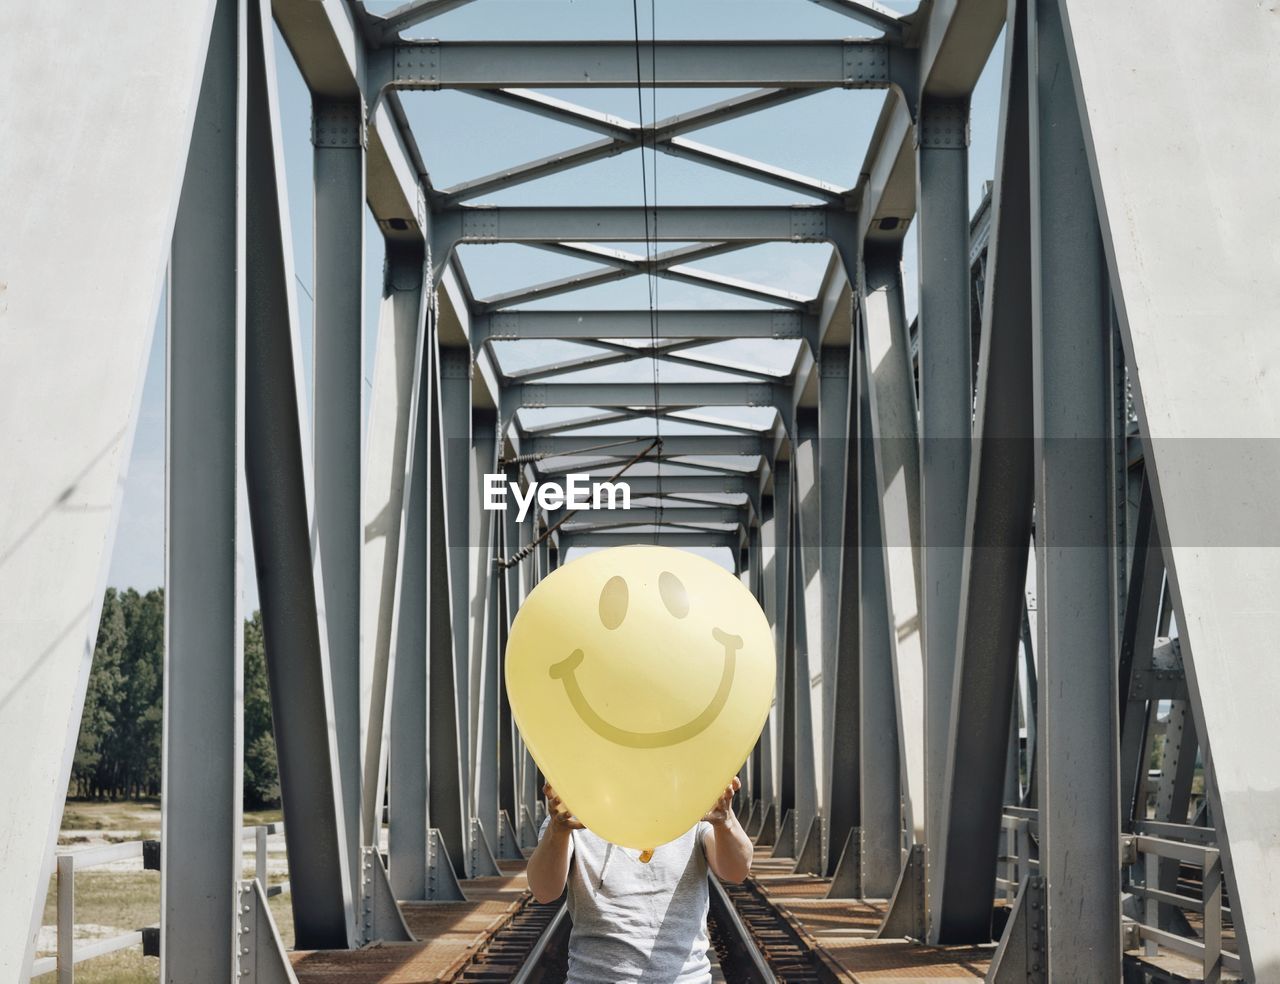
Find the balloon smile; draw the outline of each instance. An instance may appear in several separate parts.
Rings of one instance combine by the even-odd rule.
[[[724,665],[718,689],[709,703],[696,717],[679,727],[657,732],[641,732],[622,729],[606,721],[593,709],[583,693],[575,677],[575,671],[585,658],[582,649],[575,649],[567,658],[549,667],[550,678],[561,680],[571,704],[585,724],[601,737],[620,745],[640,749],[664,747],[688,740],[704,731],[720,714],[726,705],[732,686],[736,664],[736,653],[743,643],[742,637],[713,628],[712,635],[724,648]]]

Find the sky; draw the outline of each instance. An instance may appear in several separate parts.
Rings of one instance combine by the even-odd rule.
[[[594,133],[529,115],[463,92],[414,92],[401,95],[435,188],[451,185],[597,139]],[[854,184],[884,95],[881,91],[830,91],[696,132],[691,139],[845,187]],[[643,186],[640,153],[632,152],[479,199],[490,204],[641,205],[645,194],[658,204],[790,204],[810,199],[669,156],[646,153]],[[165,407],[165,356],[162,302],[140,409],[108,584],[145,591],[163,584]],[[868,36],[870,28],[805,0],[636,0],[641,38],[684,39],[821,38]],[[631,0],[480,0],[404,32],[406,36],[451,39],[634,39],[635,25]],[[276,55],[304,366],[311,393],[312,176],[309,94],[278,33]],[[831,250],[823,245],[768,244],[696,263],[697,268],[811,296],[816,293]],[[478,298],[584,271],[591,265],[526,246],[465,246],[458,252],[470,285]],[[661,118],[730,97],[732,90],[555,90],[553,96],[633,121]],[[1003,44],[998,43],[974,92],[971,114],[970,208],[976,208],[995,161]],[[366,212],[365,251],[365,406],[369,399],[383,258],[380,233]],[[650,288],[644,278],[632,279],[529,305],[533,307],[647,308]],[[502,345],[496,354],[505,372],[587,353],[584,347],[558,341]],[[657,308],[753,306],[751,301],[675,282],[655,281]],[[715,358],[758,365],[789,363],[788,342],[724,342],[708,352]],[[246,510],[241,549],[245,612],[258,607]],[[651,379],[652,362],[640,359],[589,377],[604,382]],[[915,237],[909,230],[904,249],[904,278],[908,317],[915,316]],[[724,379],[715,371],[661,365],[662,381]],[[913,1],[886,4],[902,12],[915,8]],[[368,8],[383,13],[397,4],[373,2]],[[618,246],[643,254],[643,243]]]

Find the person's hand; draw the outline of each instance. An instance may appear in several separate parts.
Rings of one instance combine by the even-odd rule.
[[[722,824],[733,814],[732,801],[735,794],[741,787],[741,781],[735,776],[725,788],[717,800],[707,812],[702,819],[707,822],[714,824]]]
[[[584,825],[577,819],[559,797],[550,783],[544,785],[543,790],[546,799],[547,809],[550,816],[552,829],[558,831],[568,831],[586,829]]]

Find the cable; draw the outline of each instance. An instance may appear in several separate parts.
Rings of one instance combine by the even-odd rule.
[[[506,570],[514,566],[529,556],[538,546],[555,532],[571,518],[573,513],[566,509],[565,515],[555,523],[541,532],[535,539],[515,553],[505,558],[500,556],[493,558],[498,569]],[[633,465],[649,455],[654,450],[660,448],[660,440],[656,439],[645,448],[636,454],[618,469],[607,481],[613,483]]]
[[[648,185],[648,171],[645,159],[645,127],[638,0],[632,0],[637,92],[637,104],[640,132],[640,154],[648,293],[649,299],[651,358],[653,373],[653,413],[656,446],[661,449],[661,425],[659,412],[660,394],[660,377],[658,351],[658,325],[656,275],[657,223],[657,161],[656,132],[651,135],[651,146],[654,174],[653,225],[651,233]],[[650,0],[651,56],[651,91],[652,119],[656,122],[656,0]],[[662,488],[661,457],[656,462],[658,515],[654,530],[654,541],[657,542],[662,518]]]

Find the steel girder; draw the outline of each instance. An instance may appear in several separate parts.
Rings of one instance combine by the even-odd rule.
[[[289,873],[297,943],[306,948],[349,947],[355,940],[354,874],[349,865],[327,633],[324,619],[322,570],[311,540],[314,494],[291,249],[288,244],[287,206],[271,32],[256,3],[249,3],[247,149],[247,184],[246,473],[283,805],[291,815],[308,817],[308,823],[287,826]]]
[[[562,548],[566,551],[575,547],[611,547],[634,543],[652,543],[680,548],[697,547],[715,547],[737,550],[740,534],[705,530],[691,530],[664,528],[655,531],[641,530],[592,531],[565,533],[561,534]]]
[[[462,206],[441,209],[432,215],[432,239],[435,262],[440,268],[450,260],[456,245],[506,243],[533,245],[542,244],[655,241],[753,245],[767,242],[832,243],[846,256],[856,251],[857,212],[823,205],[763,206],[666,206],[651,210],[629,206]],[[787,299],[775,291],[762,297],[776,304]],[[563,285],[543,288],[543,297],[559,291]],[[609,275],[613,278],[632,275],[628,269]],[[713,279],[704,274],[699,279],[706,285]],[[570,279],[581,286],[581,278]]]
[[[856,483],[856,472],[846,471],[846,459],[850,449],[850,432],[856,440],[857,426],[850,412],[849,390],[851,349],[846,346],[827,346],[820,350],[817,422],[817,478],[819,487],[817,565],[820,592],[819,645],[815,646],[821,679],[820,699],[815,713],[817,738],[817,773],[823,816],[832,818],[837,787],[854,786],[852,796],[856,797],[856,779],[836,782],[834,771],[836,714],[840,655],[851,651],[840,647],[841,582],[848,557],[845,551],[845,502],[851,479]],[[823,848],[822,871],[827,874],[845,840],[831,835]],[[845,712],[856,721],[856,703],[846,698]],[[848,788],[839,789],[847,802],[851,797]],[[851,536],[857,528],[851,525],[848,532]]]
[[[378,53],[374,71],[381,83],[395,89],[469,89],[642,87],[791,88],[808,89],[909,87],[915,82],[915,52],[887,41],[866,39],[775,41],[641,41],[400,41]],[[651,64],[661,67],[655,78],[650,71]]]
[[[999,166],[991,199],[992,229],[987,253],[974,432],[966,513],[961,530],[964,546],[958,596],[954,678],[944,711],[944,765],[937,832],[932,851],[931,938],[942,942],[982,939],[989,935],[1003,803],[1008,802],[1005,788],[1010,716],[1017,740],[1016,679],[1034,495],[1031,348],[1028,99],[1025,10],[1021,6],[1007,37],[1004,67],[1004,95],[997,158]],[[964,388],[967,392],[968,363],[963,361]],[[968,325],[950,327],[968,336]]]
[[[917,127],[917,236],[919,260],[918,369],[920,448],[921,640],[925,658],[925,767],[926,895],[931,908],[937,895],[944,792],[956,653],[956,632],[964,551],[973,400],[971,388],[968,169],[968,98],[922,97]]]
[[[424,660],[426,635],[420,627],[409,629],[404,608],[409,599],[426,596],[421,579],[406,597],[404,572],[409,561],[425,563],[425,532],[420,515],[410,515],[409,501],[416,470],[425,467],[425,452],[419,452],[426,428],[420,421],[425,405],[422,384],[426,315],[425,256],[422,249],[409,244],[388,244],[374,368],[366,455],[363,526],[365,530],[361,570],[362,668],[363,819],[362,845],[374,844],[387,776],[393,696],[397,691],[398,658]],[[418,642],[398,643],[401,624]],[[396,862],[391,863],[393,885],[397,885]],[[422,897],[408,892],[400,898]]]
[[[1037,748],[1041,874],[1045,879],[1049,973],[1055,978],[1103,980],[1118,976],[1121,958],[1118,790],[1114,772],[1117,759],[1116,604],[1112,554],[1114,505],[1111,449],[1111,299],[1085,140],[1073,86],[1055,82],[1070,76],[1070,50],[1057,0],[1030,0],[1029,24],[1032,367],[1035,390],[1037,583],[1039,587],[1038,650],[1041,662]]]
[[[867,429],[873,451],[875,481],[884,550],[884,571],[888,600],[886,634],[891,640],[896,701],[900,722],[900,748],[903,778],[902,799],[909,818],[908,829],[917,843],[924,839],[924,738],[925,690],[923,658],[919,627],[920,597],[920,492],[916,402],[907,326],[903,309],[900,253],[896,248],[870,247],[864,252],[860,282],[862,342],[865,351],[870,425]]]
[[[314,99],[312,135],[314,171],[314,403],[315,533],[320,554],[324,557],[325,613],[345,829],[350,871],[361,870],[362,796],[362,719],[361,665],[362,453],[364,370],[363,306],[365,165],[363,103],[358,99]]]
[[[890,898],[902,868],[904,819],[910,831],[910,820],[903,816],[904,793],[911,789],[906,768],[903,708],[910,705],[900,696],[897,647],[889,580],[884,511],[879,507],[881,493],[871,396],[873,380],[866,349],[866,335],[857,333],[858,400],[858,610],[858,770],[859,814],[862,832],[859,855],[860,891],[868,898]]]
[[[431,826],[440,832],[457,876],[466,877],[469,827],[464,789],[468,783],[464,697],[467,685],[465,548],[468,511],[467,463],[470,423],[470,397],[458,391],[469,385],[470,377],[460,378],[460,359],[451,354],[447,371],[437,329],[429,342],[428,524],[428,565],[432,583],[428,592],[428,807]]]
[[[812,408],[798,412],[792,472],[792,506],[794,513],[794,625],[791,633],[794,698],[790,708],[794,725],[788,729],[788,737],[794,740],[794,827],[797,849],[826,803],[821,782],[823,705],[822,696],[823,646],[822,627],[823,588],[820,564],[823,536],[821,506],[822,489],[819,476],[818,415]]]
[[[164,881],[160,977],[174,980],[197,972],[228,981],[236,976],[235,939],[239,901],[236,884],[242,869],[243,709],[243,636],[237,539],[243,518],[240,509],[245,412],[245,95],[246,26],[242,3],[223,0],[216,5],[169,258],[167,362],[166,518],[164,712],[165,750],[162,763],[161,877]]]
[[[707,525],[724,524],[741,525],[745,517],[743,507],[717,506],[686,506],[664,505],[660,507],[634,507],[628,510],[585,510],[569,512],[564,530],[571,534],[589,527],[597,529],[607,527],[637,525]],[[552,519],[558,519],[565,515],[564,511],[556,511]]]
[[[388,270],[408,296],[394,296],[392,311],[384,301],[383,323],[393,333],[391,346],[383,346],[380,333],[376,381],[370,426],[382,407],[390,403],[397,416],[409,415],[396,429],[404,432],[402,511],[395,509],[394,485],[376,520],[371,515],[369,526],[386,528],[384,552],[392,551],[390,527],[399,512],[395,562],[386,556],[383,567],[389,567],[376,594],[379,609],[390,622],[386,666],[389,718],[387,750],[389,784],[388,837],[389,877],[397,899],[429,900],[429,832],[433,818],[428,816],[429,731],[428,721],[431,639],[430,633],[429,480],[431,465],[431,323],[434,315],[424,283],[393,264]],[[382,476],[385,451],[372,440],[372,428],[368,480]],[[400,345],[416,338],[413,360],[404,359]],[[375,804],[382,800],[381,784],[371,792]],[[391,485],[396,471],[393,458],[386,481]],[[382,497],[369,497],[365,506],[376,507]],[[396,374],[391,375],[388,363],[395,359]],[[371,567],[365,567],[365,578],[372,576]],[[382,661],[375,651],[375,667]],[[420,298],[413,298],[415,284]]]
[[[522,441],[522,453],[546,456],[579,456],[586,455],[628,458],[642,450],[656,438],[649,436],[616,436],[608,434],[581,436],[530,437]],[[763,436],[693,435],[673,435],[661,438],[661,449],[664,456],[719,455],[757,456],[769,453],[771,442]]]
[[[667,407],[739,406],[744,407],[778,406],[791,398],[791,387],[778,383],[664,383],[656,387],[650,383],[586,383],[518,384],[504,389],[501,396],[503,418],[509,420],[517,409],[552,407],[653,407],[656,401]]]

